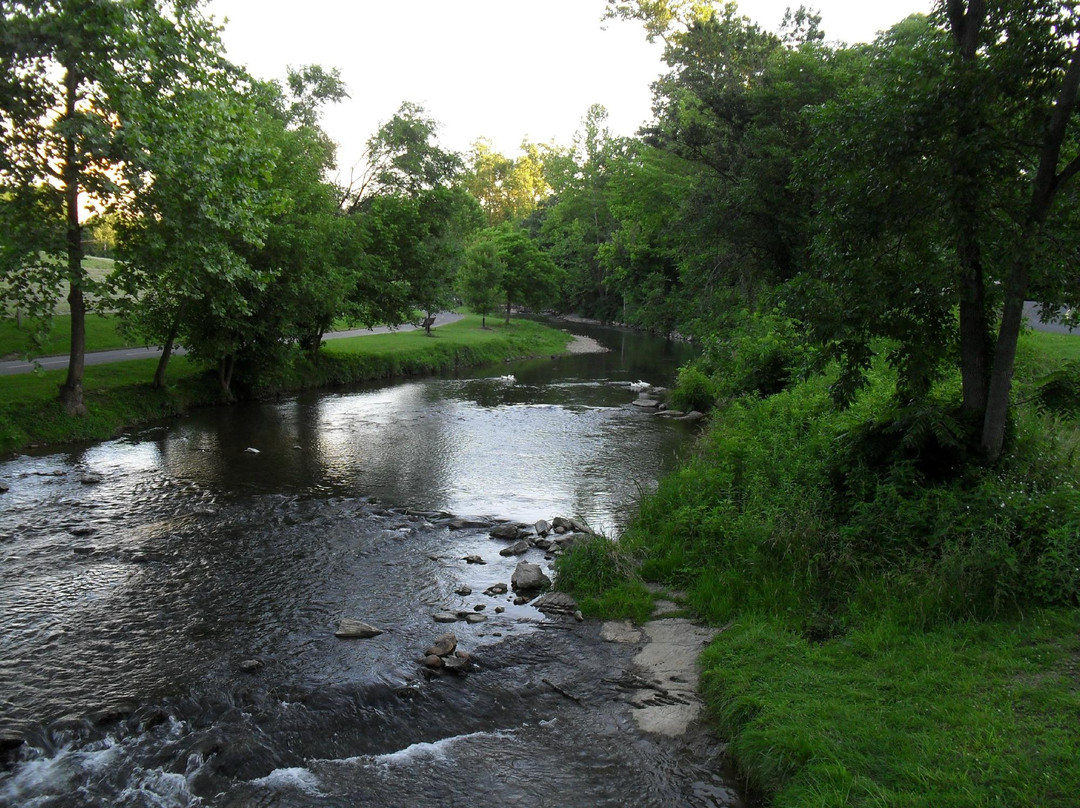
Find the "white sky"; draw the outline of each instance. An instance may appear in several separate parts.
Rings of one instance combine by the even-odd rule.
[[[609,112],[608,125],[616,135],[631,135],[652,116],[650,84],[663,70],[659,45],[649,46],[638,23],[614,21],[601,25],[605,0],[272,0],[210,0],[205,10],[220,22],[228,20],[222,36],[230,59],[261,79],[283,79],[288,66],[312,64],[339,68],[352,97],[327,111],[322,124],[339,145],[339,163],[344,174],[360,158],[367,138],[407,100],[421,104],[442,126],[439,142],[445,148],[464,152],[479,137],[489,137],[497,150],[513,156],[524,139],[568,146],[590,104],[602,103]],[[929,11],[931,0],[801,0],[820,12],[827,39],[851,43],[868,40],[911,13]],[[742,0],[739,11],[769,30],[777,30],[786,7],[800,5],[800,0]]]

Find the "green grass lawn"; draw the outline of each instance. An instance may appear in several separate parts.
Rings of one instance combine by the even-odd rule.
[[[1012,621],[973,622],[916,632],[886,621],[871,623],[839,639],[817,644],[753,615],[740,619],[703,654],[704,690],[722,736],[732,739],[731,751],[755,788],[778,806],[877,806],[935,808],[970,808],[977,806],[1073,808],[1080,792],[1080,610],[1036,611]]]
[[[0,320],[0,358],[15,354],[20,357],[28,354],[32,357],[68,354],[70,346],[70,314],[54,315],[51,329],[42,346],[31,350],[31,336],[26,327],[19,328],[13,319]],[[134,347],[133,343],[125,338],[118,332],[118,320],[95,314],[88,314],[85,319],[86,327],[86,346],[88,351],[96,351],[130,347]]]

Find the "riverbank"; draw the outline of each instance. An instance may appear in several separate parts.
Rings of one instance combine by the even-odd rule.
[[[167,387],[159,390],[150,386],[157,360],[143,359],[86,368],[84,386],[89,415],[77,419],[66,415],[56,400],[56,391],[66,372],[61,370],[0,378],[0,454],[82,440],[106,439],[126,427],[183,414],[193,408],[218,405],[227,401],[212,374],[184,357],[175,357],[170,363]],[[257,384],[238,393],[244,398],[272,397],[294,390],[337,387],[359,382],[438,373],[514,359],[562,354],[573,341],[569,333],[524,319],[481,329],[479,317],[466,316],[463,320],[442,327],[430,337],[419,331],[357,336],[326,343],[316,363],[300,356],[288,367],[260,378]]]
[[[587,616],[644,618],[651,596],[646,583],[686,592],[678,605],[722,630],[702,655],[702,693],[717,732],[752,791],[774,806],[1072,806],[1080,789],[1080,512],[1080,424],[1070,398],[1044,395],[1049,379],[1065,385],[1065,364],[1080,359],[1080,340],[1060,334],[1025,335],[1016,383],[1017,410],[1009,455],[993,469],[957,461],[962,445],[948,445],[948,410],[909,414],[906,424],[892,408],[889,370],[883,367],[850,411],[832,409],[824,379],[798,383],[772,396],[737,399],[716,413],[695,457],[644,500],[634,522],[617,544],[589,543],[561,561],[556,583],[573,591]]]

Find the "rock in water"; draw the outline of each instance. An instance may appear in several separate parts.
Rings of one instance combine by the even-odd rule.
[[[539,598],[533,605],[539,610],[546,613],[550,612],[563,614],[572,615],[578,610],[578,606],[575,600],[569,594],[562,592],[548,592]]]
[[[363,622],[350,618],[342,618],[338,628],[335,632],[335,636],[343,638],[369,638],[377,636],[383,633],[383,631]]]
[[[453,530],[457,530],[475,528],[483,528],[490,527],[491,522],[487,520],[473,519],[456,517],[446,523],[447,528]]]
[[[434,622],[445,623],[449,623],[456,622],[458,619],[457,615],[446,612],[440,612],[433,615]]]
[[[550,580],[542,571],[539,565],[523,561],[517,565],[511,579],[511,586],[516,591],[526,591],[543,589],[551,584]]]
[[[500,550],[499,554],[504,557],[514,555],[520,555],[526,553],[530,548],[529,542],[522,540],[516,542],[513,544]]]
[[[492,538],[498,539],[517,540],[520,534],[520,530],[517,525],[511,523],[497,525],[490,530],[489,535]]]
[[[478,564],[483,565],[487,563],[481,556],[477,555],[469,555],[463,558],[463,560],[470,564]]]
[[[441,657],[447,656],[453,653],[457,647],[457,642],[456,635],[452,633],[448,633],[438,636],[430,649],[425,652],[427,656],[433,655]]]
[[[80,483],[84,485],[93,485],[100,484],[105,479],[102,475],[95,472],[86,472],[80,476]]]
[[[505,583],[498,583],[489,587],[485,590],[485,594],[489,596],[494,596],[504,594],[509,590]]]
[[[551,525],[545,520],[539,520],[534,525],[534,530],[538,536],[546,536],[552,529]]]

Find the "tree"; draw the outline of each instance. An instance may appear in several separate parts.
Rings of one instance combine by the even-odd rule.
[[[487,229],[478,234],[477,244],[489,243],[494,246],[499,262],[503,268],[501,285],[505,301],[506,323],[509,324],[512,305],[523,305],[535,308],[540,308],[557,299],[560,279],[559,269],[526,232],[512,223],[504,223],[499,226]]]
[[[889,357],[900,372],[900,395],[905,400],[924,396],[942,364],[956,361],[962,373],[964,413],[975,423],[977,442],[988,459],[994,460],[1002,450],[1009,410],[1009,393],[1024,300],[1032,290],[1054,307],[1075,301],[1076,228],[1066,226],[1076,206],[1054,210],[1080,168],[1078,97],[1080,90],[1080,47],[1077,43],[1077,13],[1072,3],[943,0],[931,18],[911,18],[876,42],[867,82],[814,114],[816,141],[805,162],[807,184],[817,192],[815,256],[822,270],[819,280],[806,279],[805,314],[831,352],[844,362],[841,397],[851,396],[869,362],[874,337],[886,336],[895,341]],[[989,335],[1000,312],[996,341]]]
[[[127,333],[163,349],[152,384],[163,387],[166,369],[177,338],[197,355],[207,355],[207,347],[198,341],[199,324],[215,318],[224,323],[243,321],[249,312],[251,288],[260,282],[244,251],[264,245],[272,213],[281,209],[283,195],[270,191],[271,168],[281,160],[280,144],[268,135],[264,110],[260,111],[258,96],[268,90],[250,85],[242,75],[213,87],[178,88],[169,98],[169,108],[144,120],[131,147],[143,150],[138,159],[146,172],[133,194],[121,202],[119,260],[111,277],[117,310]]]
[[[45,294],[48,299],[35,302],[40,312],[62,292],[55,282],[61,275],[66,282],[71,313],[71,347],[67,378],[60,389],[60,399],[69,414],[85,414],[82,389],[87,295],[94,287],[82,269],[82,232],[84,203],[105,208],[124,195],[126,182],[142,170],[129,147],[129,132],[136,128],[154,103],[170,96],[175,87],[197,84],[221,64],[220,47],[215,30],[201,15],[196,0],[11,0],[0,5],[0,132],[4,133],[0,168],[0,193],[5,197],[5,220],[22,222],[5,233],[3,268],[6,288],[26,295]],[[62,271],[42,254],[55,255],[61,242],[66,259]],[[12,272],[35,276],[35,280],[11,282]]]
[[[457,276],[455,287],[462,300],[471,311],[482,315],[482,328],[486,330],[486,316],[496,308],[504,295],[502,284],[504,268],[499,258],[498,249],[493,241],[479,241],[468,249]]]
[[[365,154],[362,159],[363,167],[359,176],[352,176],[342,195],[348,207],[357,208],[367,199],[375,195],[400,194],[411,196],[448,184],[462,169],[462,161],[457,153],[445,151],[436,144],[440,124],[428,116],[421,105],[404,101],[398,111],[369,138]]]
[[[523,142],[521,146],[522,153],[516,160],[495,152],[489,140],[481,139],[473,143],[469,168],[463,179],[463,184],[478,201],[487,215],[489,224],[495,225],[504,222],[520,222],[532,213],[551,192],[546,170],[547,163],[560,157],[560,151],[550,146]]]

